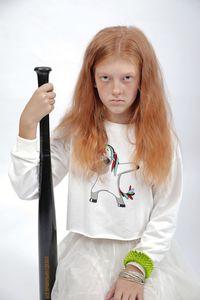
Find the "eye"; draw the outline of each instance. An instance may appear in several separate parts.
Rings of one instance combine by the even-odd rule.
[[[100,76],[100,79],[104,82],[106,82],[110,80],[109,76],[105,75],[104,76]]]
[[[128,76],[124,76],[123,79],[125,81],[129,82],[133,80],[133,76],[127,75]]]

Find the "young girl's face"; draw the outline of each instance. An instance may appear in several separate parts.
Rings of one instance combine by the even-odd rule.
[[[131,107],[136,98],[139,86],[140,80],[140,72],[138,66],[128,60],[120,58],[111,57],[104,60],[96,65],[95,72],[95,81],[99,96],[104,106],[105,110],[105,117],[110,121],[117,123],[127,123],[130,117],[131,113]]]

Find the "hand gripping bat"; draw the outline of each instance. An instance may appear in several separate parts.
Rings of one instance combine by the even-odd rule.
[[[50,144],[49,121],[49,115],[46,115],[40,122],[40,157],[39,180],[39,201],[38,224],[38,230],[39,258],[39,274],[40,300],[44,300],[51,299],[51,292],[54,284],[57,264],[57,242],[56,223],[56,219],[53,188],[52,178],[51,161]],[[33,70],[37,73],[39,87],[44,84],[48,82],[49,74],[52,68],[46,67],[37,67]]]

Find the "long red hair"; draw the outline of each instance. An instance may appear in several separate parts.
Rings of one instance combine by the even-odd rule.
[[[100,173],[104,167],[104,163],[100,158],[101,155],[107,142],[107,135],[104,127],[103,106],[95,87],[94,77],[95,65],[110,56],[116,55],[129,60],[133,60],[137,62],[141,73],[141,79],[140,88],[137,97],[132,106],[132,115],[128,123],[135,126],[136,142],[136,149],[133,153],[133,161],[139,163],[142,161],[144,166],[144,177],[147,182],[152,182],[155,184],[160,184],[164,182],[169,174],[172,158],[172,143],[171,116],[169,106],[166,98],[159,64],[154,51],[150,43],[142,31],[135,27],[118,26],[114,26],[103,29],[96,34],[86,49],[81,70],[79,76],[74,92],[72,106],[64,116],[56,129],[62,129],[63,134],[62,138],[66,141],[73,138],[73,156],[76,167],[81,166],[82,174],[89,177],[95,172]]]

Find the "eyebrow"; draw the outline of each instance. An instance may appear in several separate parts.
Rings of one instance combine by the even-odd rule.
[[[133,75],[131,76],[136,76],[136,73],[131,72],[127,72],[120,75],[124,76],[128,76]],[[100,72],[96,72],[97,75],[110,75],[110,73],[105,72],[101,71]]]

